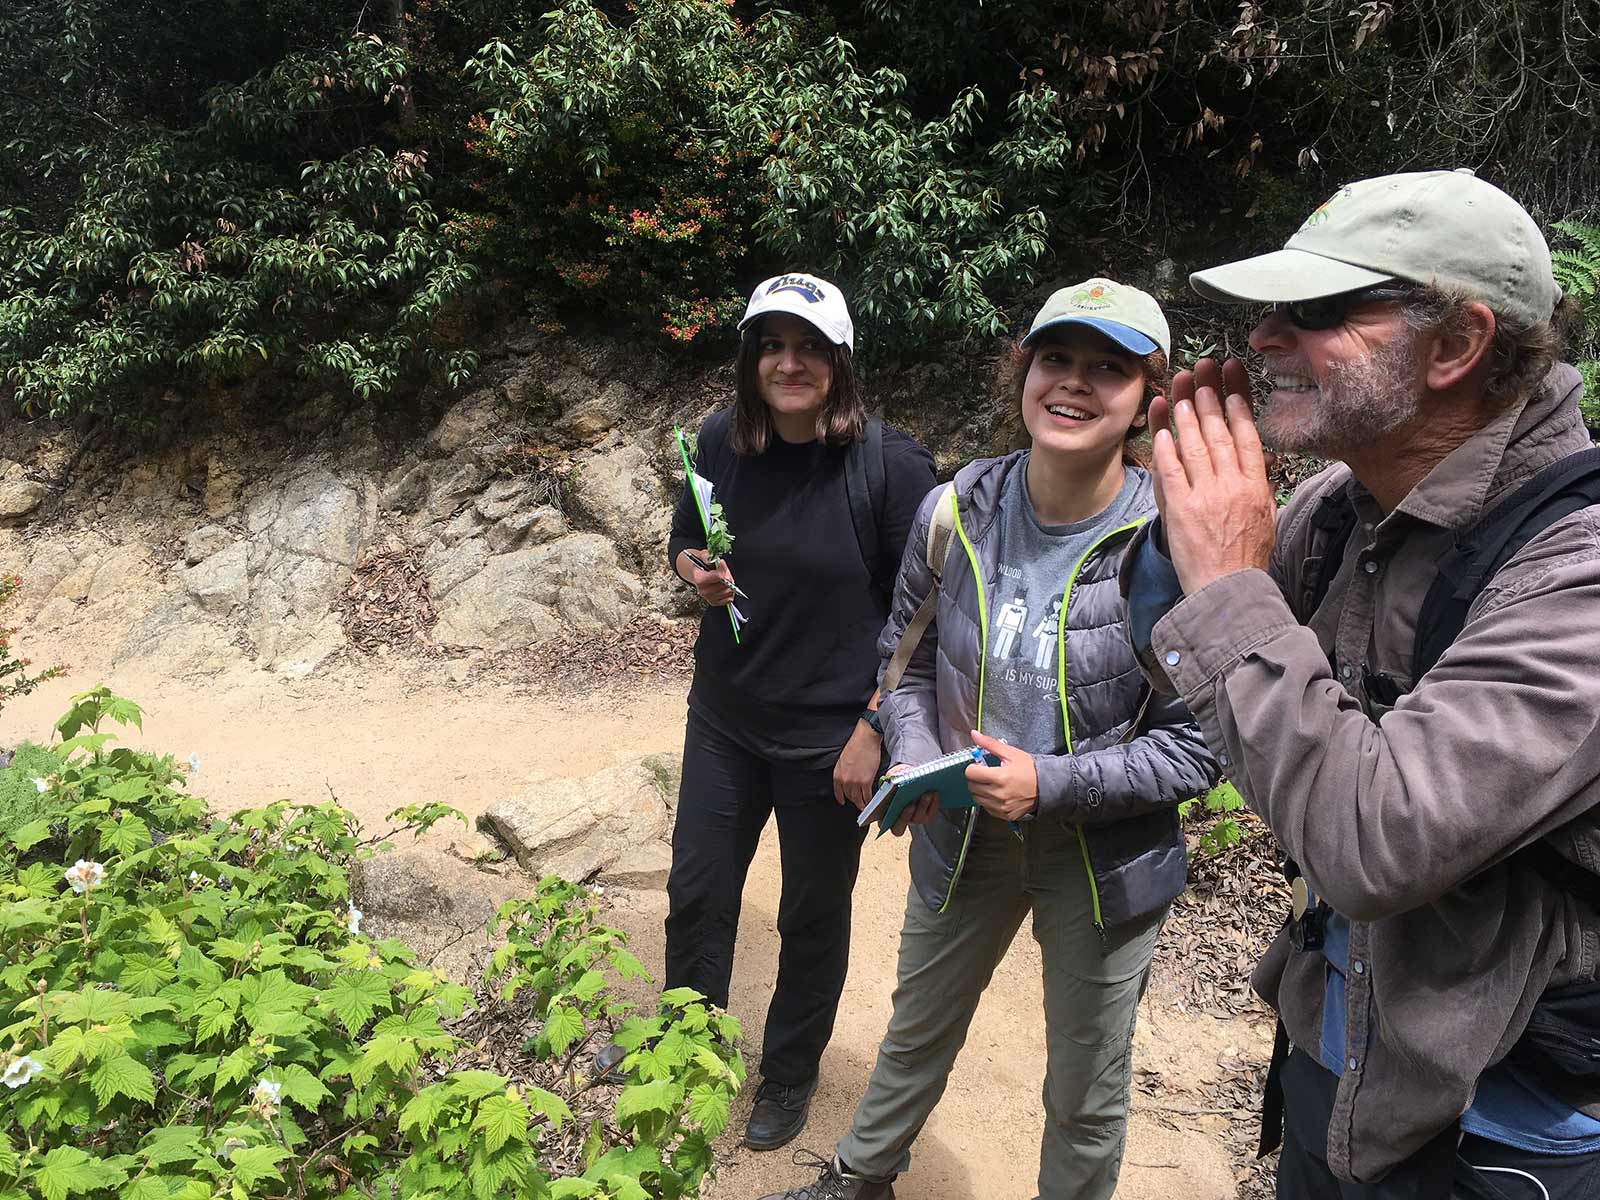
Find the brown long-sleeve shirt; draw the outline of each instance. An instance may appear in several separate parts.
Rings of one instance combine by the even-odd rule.
[[[1448,456],[1387,516],[1341,465],[1302,485],[1281,514],[1271,567],[1229,574],[1182,601],[1154,627],[1154,660],[1192,712],[1226,772],[1328,904],[1351,920],[1344,1065],[1328,1137],[1328,1163],[1341,1178],[1374,1181],[1466,1110],[1483,1070],[1505,1057],[1545,988],[1595,977],[1600,960],[1600,917],[1511,854],[1545,835],[1567,857],[1600,871],[1600,825],[1588,811],[1600,801],[1600,508],[1581,509],[1534,538],[1497,574],[1473,606],[1462,634],[1421,681],[1410,678],[1410,659],[1419,607],[1452,537],[1539,469],[1590,444],[1578,411],[1577,373],[1565,365],[1553,369],[1534,396],[1503,413]],[[1252,985],[1280,1013],[1296,1045],[1317,1046],[1325,993],[1325,959],[1292,950],[1285,930],[1258,966]],[[1313,515],[1324,494],[1347,488],[1360,522],[1310,626],[1299,623],[1286,598],[1302,597]],[[1367,673],[1386,673],[1408,692],[1390,709],[1364,694]]]

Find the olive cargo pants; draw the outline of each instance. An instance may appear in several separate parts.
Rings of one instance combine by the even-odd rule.
[[[870,1082],[837,1153],[850,1170],[870,1178],[887,1179],[908,1169],[912,1144],[941,1097],[981,995],[1029,910],[1043,957],[1047,1059],[1039,1190],[1042,1200],[1104,1200],[1115,1191],[1125,1144],[1134,1021],[1164,912],[1109,929],[1103,946],[1092,921],[1092,900],[1082,852],[1071,826],[1026,822],[1020,839],[1001,822],[984,815],[968,851],[966,867],[945,913],[935,913],[910,889],[901,938],[892,1016]]]

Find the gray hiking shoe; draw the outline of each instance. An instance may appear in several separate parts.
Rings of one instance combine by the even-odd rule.
[[[893,1200],[894,1193],[891,1180],[874,1180],[849,1172],[837,1156],[826,1159],[811,1152],[802,1150],[795,1153],[793,1159],[795,1165],[818,1170],[817,1181],[779,1193],[771,1193],[760,1200]]]

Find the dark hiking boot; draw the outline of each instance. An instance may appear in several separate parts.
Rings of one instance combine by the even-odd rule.
[[[894,1192],[891,1180],[873,1180],[850,1172],[837,1156],[825,1159],[808,1151],[799,1151],[794,1156],[795,1165],[817,1169],[818,1175],[816,1181],[779,1193],[771,1193],[760,1200],[893,1200]]]
[[[805,1127],[811,1098],[816,1086],[816,1078],[804,1084],[790,1085],[764,1079],[757,1092],[754,1106],[748,1121],[744,1141],[752,1149],[760,1151],[775,1150],[793,1140]]]

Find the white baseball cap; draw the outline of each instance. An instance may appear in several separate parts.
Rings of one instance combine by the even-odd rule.
[[[1202,296],[1224,302],[1292,302],[1339,294],[1395,279],[1458,289],[1481,300],[1498,313],[1530,325],[1549,320],[1560,296],[1547,243],[1532,217],[1506,193],[1464,169],[1385,175],[1348,184],[1313,212],[1281,250],[1190,274],[1191,285]]]
[[[1096,277],[1058,290],[1051,294],[1034,318],[1022,345],[1026,346],[1045,330],[1069,324],[1083,325],[1097,330],[1131,353],[1142,356],[1159,349],[1170,356],[1170,329],[1158,302],[1142,290],[1104,278]]]
[[[853,349],[853,323],[841,292],[835,285],[819,277],[804,273],[786,273],[765,280],[754,289],[738,328],[740,333],[761,316],[775,312],[789,313],[808,321],[833,343]]]

